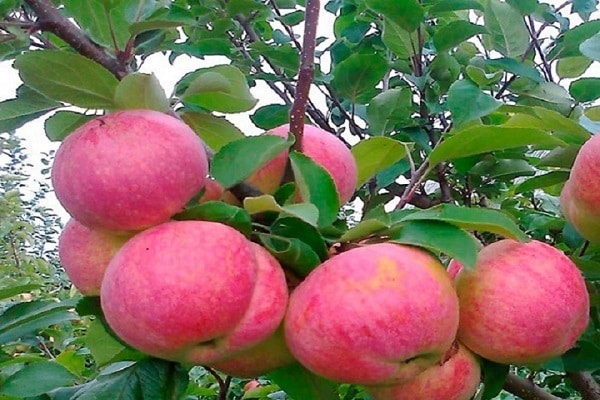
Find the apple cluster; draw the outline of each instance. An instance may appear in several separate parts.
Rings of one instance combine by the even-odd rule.
[[[172,221],[172,216],[183,209],[194,196],[205,191],[201,200],[238,201],[207,177],[208,165],[206,152],[199,138],[180,120],[155,111],[118,111],[88,122],[66,138],[56,155],[51,178],[58,198],[72,217],[60,237],[59,251],[62,264],[75,286],[85,295],[99,295],[107,323],[124,342],[150,355],[191,365],[204,365],[234,376],[253,377],[297,361],[314,373],[338,382],[364,385],[376,400],[428,399],[467,400],[476,392],[481,374],[478,356],[504,364],[540,364],[571,349],[588,324],[589,299],[584,280],[575,265],[562,252],[537,240],[524,243],[506,239],[483,247],[474,269],[466,269],[454,260],[447,269],[431,254],[415,247],[391,243],[362,243],[321,263],[290,293],[282,267],[268,251],[229,226],[209,221]],[[356,183],[356,163],[340,139],[317,128],[306,125],[302,151],[330,173],[342,203],[351,199]],[[248,181],[267,194],[275,191],[283,178],[288,152],[283,152],[251,176]],[[282,125],[269,133],[285,137],[290,127]]]

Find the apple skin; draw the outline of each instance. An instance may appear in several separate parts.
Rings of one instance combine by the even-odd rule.
[[[573,179],[569,179],[565,184],[561,192],[560,203],[562,212],[566,220],[570,222],[578,233],[584,238],[595,244],[600,244],[600,214],[598,206],[600,202],[593,204],[588,203],[579,196],[581,191],[574,189]]]
[[[202,203],[210,201],[222,201],[228,204],[237,206],[241,205],[240,201],[229,191],[225,191],[223,187],[215,180],[209,177],[205,181],[204,187],[205,191],[201,197],[198,200],[199,203]]]
[[[230,358],[270,337],[280,324],[284,314],[287,300],[287,288],[279,273],[273,271],[270,265],[264,265],[263,257],[241,233],[223,224],[203,221],[178,221],[161,224],[136,235],[121,248],[107,268],[101,289],[101,303],[107,322],[120,338],[133,347],[152,356],[189,364],[207,364]],[[265,303],[263,296],[272,303]]]
[[[463,345],[457,344],[458,348],[454,350],[452,355],[446,361],[429,368],[408,382],[396,386],[367,388],[374,400],[470,400],[477,390],[481,379],[481,367],[477,357]]]
[[[454,342],[458,324],[458,300],[450,279],[441,263],[424,251],[413,247],[388,243],[381,243],[355,248],[335,256],[316,268],[292,293],[284,324],[287,343],[292,353],[300,363],[315,373],[335,381],[365,385],[390,385],[402,383],[438,362]]]
[[[97,231],[86,227],[74,219],[70,219],[60,234],[58,244],[58,251],[60,262],[72,283],[84,296],[99,296],[101,284],[106,269],[115,254],[131,236],[115,235],[101,231]]]
[[[358,174],[355,159],[350,151],[341,140],[334,135],[320,128],[310,125],[305,125],[302,146],[302,152],[327,171],[332,177],[338,192],[341,204],[348,202],[352,197],[356,189]],[[277,156],[256,172],[248,179],[248,183],[252,184],[264,193],[272,194],[279,186],[284,176],[288,155],[286,150]],[[267,133],[287,138],[290,129],[288,124],[274,128]]]
[[[129,110],[116,112],[99,117],[81,126],[66,138],[58,149],[52,170],[52,181],[58,200],[72,217],[90,228],[114,231],[137,231],[165,222],[182,208],[203,187],[208,168],[206,153],[202,142],[186,124],[175,118],[156,111],[146,110]]]
[[[535,240],[523,243],[510,239],[505,239],[484,247],[480,252],[474,270],[462,269],[456,278],[456,289],[460,302],[460,319],[458,339],[476,354],[498,363],[524,365],[542,363],[562,354],[573,346],[588,324],[589,299],[584,280],[579,270],[563,253],[551,246]]]
[[[457,275],[459,274],[463,267],[461,263],[455,259],[451,259],[448,265],[447,272],[450,277],[454,282],[455,280]]]

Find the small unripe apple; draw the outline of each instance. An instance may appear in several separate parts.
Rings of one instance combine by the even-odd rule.
[[[204,365],[231,358],[269,338],[281,323],[287,302],[287,289],[283,275],[276,262],[234,229],[220,223],[201,221],[179,221],[165,223],[142,232],[129,240],[114,257],[106,271],[101,290],[101,303],[107,322],[121,339],[133,347],[153,356],[189,364]]]
[[[135,231],[147,228],[169,220],[171,216],[181,210],[188,201],[202,189],[208,169],[206,153],[202,142],[186,124],[175,118],[159,112],[147,110],[130,110],[116,112],[99,117],[79,127],[64,140],[57,152],[52,171],[52,181],[58,199],[71,216],[90,228],[117,231]]]
[[[116,235],[88,228],[74,219],[70,219],[65,226],[59,237],[58,248],[60,262],[74,286],[85,296],[96,296],[100,294],[100,289],[105,270],[116,253],[131,236]]]
[[[341,204],[348,202],[352,197],[355,191],[358,177],[355,159],[350,151],[341,140],[334,135],[320,128],[310,125],[305,125],[303,135],[302,152],[316,163],[324,168],[331,176],[337,189]],[[284,151],[256,172],[248,179],[248,183],[252,184],[265,193],[272,194],[279,186],[284,176],[288,153]],[[287,139],[290,127],[286,124],[273,129],[266,133],[277,135]]]
[[[439,363],[429,368],[409,381],[397,386],[368,388],[366,389],[372,396],[374,400],[470,400],[479,387],[481,376],[481,369],[478,359],[464,346],[457,343],[458,348],[452,349],[452,353],[447,360],[443,360]]]
[[[313,372],[335,381],[367,385],[394,385],[408,380],[440,361],[454,341],[458,324],[458,300],[450,279],[440,262],[424,251],[413,247],[388,243],[381,243],[355,248],[335,256],[318,267],[292,292],[285,322],[285,333],[289,348],[298,361]]]
[[[461,270],[456,278],[456,288],[460,302],[460,321],[458,339],[475,353],[498,363],[523,365],[542,363],[567,351],[573,346],[588,324],[589,298],[584,280],[580,272],[570,259],[554,247],[535,240],[526,243],[505,239],[486,246],[479,253],[475,268]]]

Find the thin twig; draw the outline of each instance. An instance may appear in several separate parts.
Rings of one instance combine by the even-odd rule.
[[[504,385],[504,390],[505,390],[519,397],[524,400],[559,400],[561,399],[543,390],[533,382],[527,379],[522,378],[512,373],[507,376],[507,379]]]

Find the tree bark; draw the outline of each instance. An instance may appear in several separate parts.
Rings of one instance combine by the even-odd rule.
[[[584,400],[600,400],[600,386],[590,372],[570,372],[566,375],[571,381],[575,389],[580,392]]]
[[[504,387],[505,390],[519,397],[524,400],[559,400],[561,399],[545,391],[530,380],[522,378],[516,375],[511,373],[507,377]]]

